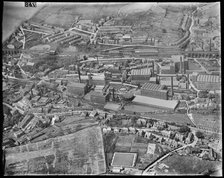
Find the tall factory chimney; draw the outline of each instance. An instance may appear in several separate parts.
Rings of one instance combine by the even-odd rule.
[[[209,50],[211,51],[212,42],[211,41],[211,37],[210,39]]]
[[[187,75],[187,89],[189,89],[189,84],[190,86],[189,79],[190,81],[189,76],[189,72]]]
[[[152,61],[152,76],[154,76],[154,61]]]
[[[180,56],[180,69],[179,70],[181,74],[182,72],[182,66],[183,68],[182,63],[182,56]]]
[[[173,97],[173,77],[171,77],[171,94]]]

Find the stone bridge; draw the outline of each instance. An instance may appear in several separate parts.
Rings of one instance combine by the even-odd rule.
[[[219,58],[221,56],[219,51],[186,51],[184,52],[183,52],[186,57],[193,58]]]

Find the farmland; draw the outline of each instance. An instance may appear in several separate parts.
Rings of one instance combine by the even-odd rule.
[[[195,114],[194,112],[193,117],[196,123],[199,128],[203,128],[203,129],[215,132],[221,132],[221,121],[220,114],[212,114],[208,115],[196,113]]]
[[[170,167],[168,169],[170,173],[175,174],[180,174],[185,175],[192,174],[196,175],[208,169],[211,170],[216,169],[219,164],[220,167],[220,163],[216,162],[212,162],[204,160],[202,160],[196,157],[186,156],[180,156],[176,154],[174,154],[163,161],[161,162],[165,164]],[[161,170],[157,167],[158,174],[164,174],[165,172]]]
[[[108,141],[110,145],[106,143],[106,145],[105,150],[107,161],[108,167],[112,160],[112,156],[114,152],[123,152],[138,153],[138,156],[136,162],[136,167],[139,169],[144,169],[147,165],[156,160],[156,159],[167,151],[167,148],[166,148],[154,143],[150,143],[153,142],[145,138],[139,137],[141,136],[131,135],[122,134],[118,135],[112,134],[111,133],[103,136],[105,141],[106,142]],[[151,150],[154,152],[147,152],[149,148],[150,147],[154,148]]]
[[[104,155],[103,142],[100,127],[91,127],[78,132],[77,134],[71,134],[43,141],[36,143],[16,147],[6,150],[6,174],[11,175],[20,175],[25,173],[29,175],[32,174],[91,174],[99,174],[105,172],[105,166]],[[33,147],[35,151],[30,150],[31,147]]]
[[[89,19],[93,21],[93,22],[97,22],[101,17],[116,14],[119,8],[126,4],[94,4],[88,3],[82,4],[76,3],[71,4],[67,3],[68,4],[56,4],[47,6],[40,11],[32,20],[37,22],[50,24],[67,28],[71,26],[78,18],[85,19]]]

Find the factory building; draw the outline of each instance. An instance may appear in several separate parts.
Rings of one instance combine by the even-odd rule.
[[[82,96],[86,94],[87,90],[87,85],[83,83],[69,83],[67,86],[67,94],[73,96],[73,95],[77,95]]]
[[[212,75],[206,75],[200,74],[198,75],[192,76],[194,83],[197,89],[202,90],[208,90],[206,89],[213,90],[221,90],[221,84],[220,86],[221,80],[220,76]]]
[[[164,89],[166,87],[163,85],[156,84],[152,83],[145,83],[141,88],[141,95],[144,96],[148,96],[153,98],[157,98],[167,100],[168,98],[168,90]]]
[[[136,104],[141,105],[139,106],[144,106],[156,108],[170,110],[174,111],[176,108],[179,102],[176,100],[167,100],[161,99],[150,97],[140,95],[136,95],[134,99],[133,98],[133,103]]]
[[[184,55],[173,55],[172,54],[171,59],[174,63],[175,65],[175,72],[178,73],[186,73],[186,69],[187,70],[189,69],[188,60],[184,58]]]
[[[175,64],[172,62],[171,62],[167,65],[162,65],[159,63],[157,63],[157,74],[175,74]]]
[[[104,95],[102,92],[98,92],[95,91],[91,92],[90,99],[92,103],[102,104],[106,104],[106,103],[109,99],[109,94]]]
[[[132,80],[149,80],[152,73],[153,68],[152,70],[152,68],[144,68],[140,69],[132,69],[131,72],[131,76]]]

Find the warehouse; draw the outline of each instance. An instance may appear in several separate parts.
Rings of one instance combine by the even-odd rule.
[[[141,69],[132,69],[131,72],[131,76],[132,80],[149,80],[152,73],[152,69],[150,68],[143,68]]]
[[[134,97],[133,103],[145,106],[151,106],[157,108],[161,108],[171,110],[175,110],[178,104],[178,101],[176,100],[166,100],[154,98],[145,96],[137,95],[136,95],[135,99]]]
[[[163,85],[156,84],[152,83],[145,83],[141,88],[141,95],[145,96],[149,96],[150,97],[162,99],[167,100],[168,98],[168,90],[164,90],[165,86]]]
[[[157,63],[157,73],[160,74],[175,74],[175,66],[174,62],[170,62],[170,63],[166,65],[162,65],[159,63]]]
[[[197,77],[196,82],[194,82],[195,86],[200,90],[208,90],[206,89],[213,90],[221,90],[221,78],[219,76],[213,75],[207,75],[199,74]]]
[[[109,99],[109,94],[104,95],[102,94],[104,93],[100,92],[93,91],[92,93],[91,91],[90,99],[92,103],[103,104],[105,104]]]
[[[67,94],[69,95],[73,95],[71,96],[76,95],[82,96],[85,95],[87,92],[87,85],[83,83],[69,83],[67,86]]]
[[[98,31],[99,34],[102,33],[100,34],[105,33],[114,33],[127,32],[131,32],[132,30],[131,31],[131,26],[102,26]]]
[[[95,85],[104,85],[105,83],[105,78],[103,74],[99,74],[101,75],[94,75],[90,76],[92,77],[92,83]],[[88,75],[81,75],[81,81],[83,82],[87,82],[89,79]]]

